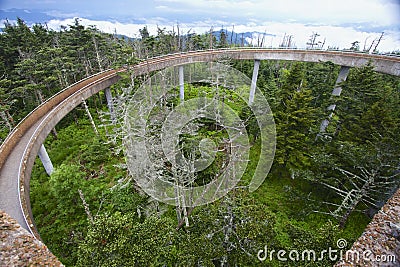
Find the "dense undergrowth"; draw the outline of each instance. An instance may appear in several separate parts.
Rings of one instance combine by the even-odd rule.
[[[269,251],[283,249],[289,251],[293,249],[301,250],[306,249],[320,251],[329,247],[337,248],[336,241],[342,237],[350,244],[360,235],[369,220],[365,214],[353,213],[344,229],[339,229],[331,216],[313,212],[321,208],[320,202],[326,199],[329,190],[305,179],[292,179],[290,172],[282,166],[275,163],[267,178],[259,189],[251,194],[246,189],[237,189],[231,192],[224,198],[212,204],[195,208],[190,218],[190,226],[176,231],[177,223],[175,208],[155,202],[136,190],[124,167],[124,157],[122,152],[117,153],[113,144],[107,141],[105,128],[98,127],[99,135],[96,135],[83,110],[79,109],[67,116],[59,125],[57,138],[50,134],[45,143],[56,170],[49,178],[38,160],[35,164],[31,186],[31,201],[36,223],[42,238],[51,250],[68,266],[75,265],[87,266],[172,265],[186,266],[191,265],[211,266],[225,264],[232,266],[250,266],[265,265],[257,257],[258,251],[267,247]],[[260,143],[256,140],[251,148],[249,170],[257,161]],[[275,256],[273,261],[267,261],[271,266],[308,265],[307,261],[281,263]],[[313,266],[325,266],[334,263],[327,258],[323,261],[315,261]],[[243,180],[249,180],[251,176],[251,172],[244,175]],[[101,121],[96,117],[96,125],[102,125]],[[96,109],[91,109],[92,114],[96,114]]]
[[[171,207],[153,207],[146,197],[134,190],[132,183],[123,188],[114,186],[126,175],[126,171],[114,166],[120,163],[106,146],[102,145],[86,118],[59,130],[58,140],[48,140],[49,153],[57,169],[50,179],[46,174],[40,162],[36,162],[31,185],[32,205],[36,223],[42,238],[48,246],[66,265],[98,266],[125,265],[162,265],[166,263],[185,266],[200,263],[207,265],[218,262],[224,257],[231,265],[236,263],[242,266],[263,266],[256,257],[256,253],[267,245],[270,250],[312,249],[320,251],[329,247],[336,248],[336,241],[342,237],[350,244],[361,234],[369,220],[368,216],[358,213],[353,215],[343,230],[339,230],[330,216],[319,214],[313,212],[314,203],[310,203],[307,197],[308,192],[313,190],[313,185],[303,180],[292,180],[289,175],[274,168],[260,188],[252,194],[240,189],[234,191],[222,200],[207,206],[196,208],[190,218],[190,227],[176,231],[177,222],[175,212]],[[94,220],[93,225],[85,212],[83,203],[79,196],[78,189],[82,190]],[[224,238],[228,226],[227,217],[232,216],[232,232],[227,242]],[[319,266],[326,266],[330,261],[321,261]],[[95,151],[88,162],[89,151]],[[277,259],[270,264],[280,266]],[[241,245],[251,256],[242,251]],[[293,267],[300,264],[292,261]],[[323,195],[324,191],[315,193]]]

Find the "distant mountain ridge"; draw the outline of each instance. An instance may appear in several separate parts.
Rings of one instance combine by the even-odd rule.
[[[55,12],[48,12],[40,10],[11,9],[3,10],[5,9],[0,9],[0,19],[3,20],[15,21],[18,17],[22,19],[29,25],[37,23],[45,24],[51,20],[62,20],[68,18],[72,18],[65,15],[67,14],[59,14]],[[225,34],[226,41],[230,44],[243,45],[262,44],[264,37],[271,36],[275,37],[275,35],[267,33],[261,33],[256,31],[252,32],[232,32],[232,30],[222,28],[217,30],[213,30],[213,34],[216,38],[219,43],[221,39],[222,30]],[[116,35],[121,38],[134,39],[134,38],[121,34]],[[0,28],[0,32],[3,32],[4,26],[3,28],[1,24]]]

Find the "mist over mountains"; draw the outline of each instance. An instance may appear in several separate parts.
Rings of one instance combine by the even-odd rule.
[[[333,25],[302,23],[294,21],[284,22],[271,21],[242,23],[238,21],[228,21],[228,17],[220,20],[213,20],[209,18],[200,18],[197,14],[191,17],[179,15],[179,19],[171,19],[171,16],[159,17],[145,17],[121,15],[87,14],[83,12],[63,12],[55,10],[25,9],[12,8],[8,9],[2,9],[0,4],[0,19],[3,23],[7,20],[11,23],[15,22],[18,17],[23,19],[29,25],[37,23],[45,24],[51,29],[58,31],[61,27],[73,24],[74,18],[80,18],[81,24],[86,26],[94,25],[103,32],[112,33],[130,38],[140,38],[139,30],[146,26],[151,34],[156,35],[158,28],[168,31],[176,31],[179,26],[181,36],[195,33],[200,34],[212,31],[219,41],[221,31],[225,32],[228,43],[239,45],[245,45],[269,47],[279,47],[287,36],[291,36],[291,46],[304,49],[311,35],[318,33],[321,42],[326,42],[325,48],[332,47],[343,49],[348,49],[354,41],[358,41],[361,47],[370,45],[384,31],[385,35],[379,47],[380,51],[389,52],[398,51],[400,47],[400,33],[396,25],[383,25],[359,22],[350,22]]]

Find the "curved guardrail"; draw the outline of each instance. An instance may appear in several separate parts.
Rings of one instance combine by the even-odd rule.
[[[176,53],[152,58],[144,60],[135,66],[136,74],[140,75],[152,71],[171,66],[184,64],[194,62],[212,61],[221,59],[252,60],[256,59],[263,60],[285,60],[311,62],[324,62],[329,61],[335,64],[343,66],[353,67],[365,65],[371,60],[377,72],[398,76],[400,76],[400,55],[392,55],[370,54],[359,52],[328,50],[312,50],[290,49],[245,48],[236,48],[234,49],[219,49],[211,50],[193,51],[182,53]]]
[[[20,161],[18,173],[19,173],[18,182],[20,206],[23,212],[25,221],[29,228],[29,230],[35,237],[39,236],[34,223],[33,216],[30,205],[30,198],[29,194],[30,182],[30,177],[35,159],[41,145],[44,141],[46,137],[59,121],[68,113],[82,102],[82,99],[86,99],[118,81],[117,71],[109,71],[93,76],[97,79],[95,81],[91,81],[83,86],[77,91],[72,94],[62,101],[45,115],[29,139],[28,144],[25,148],[23,155]]]
[[[30,204],[29,190],[30,178],[33,164],[40,146],[55,125],[69,112],[85,99],[115,83],[119,80],[118,73],[126,71],[127,67],[115,70],[109,70],[93,75],[74,84],[61,91],[36,108],[17,125],[2,144],[0,148],[0,208],[16,219],[23,227],[27,229],[39,240],[40,236],[35,226]],[[337,51],[314,50],[280,49],[250,48],[236,48],[234,49],[223,49],[199,51],[195,51],[165,55],[144,60],[130,68],[136,76],[144,74],[171,66],[188,64],[186,63],[213,61],[224,59],[249,60],[266,60],[270,59],[312,62],[329,61],[339,65],[352,67],[366,65],[370,60],[374,65],[376,71],[393,75],[400,76],[400,57],[394,56]]]

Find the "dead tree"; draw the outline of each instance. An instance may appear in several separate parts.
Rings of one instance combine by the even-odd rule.
[[[324,47],[326,40],[326,38],[324,38],[323,42],[319,41],[317,41],[317,38],[321,35],[315,32],[313,32],[313,33],[310,37],[309,41],[306,44],[308,49],[322,49]]]
[[[85,100],[82,97],[82,104],[86,112],[90,122],[93,128],[93,129],[97,136],[99,136],[99,132],[98,131],[95,123],[88,107]]]
[[[339,203],[327,202],[322,203],[332,208],[328,212],[322,211],[317,212],[331,215],[337,219],[341,228],[344,227],[350,215],[360,207],[359,204],[363,203],[367,207],[380,208],[378,203],[384,202],[399,185],[399,181],[397,178],[400,174],[398,170],[398,158],[389,149],[376,143],[373,148],[369,147],[358,154],[349,152],[350,159],[343,155],[347,164],[339,164],[336,160],[332,160],[332,155],[323,155],[315,157],[318,162],[326,162],[323,164],[333,165],[332,172],[337,174],[336,177],[326,177],[312,178],[311,180],[318,182],[335,193],[341,199]],[[343,150],[351,149],[346,145]]]
[[[373,52],[377,52],[377,48],[383,38],[384,34],[384,32],[382,32],[379,38],[376,39],[375,46],[373,50]]]

